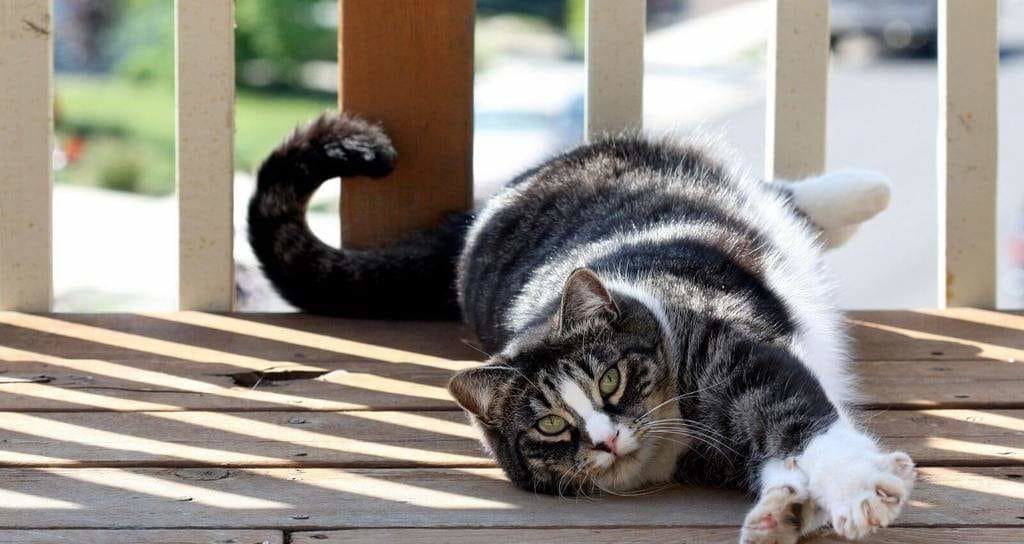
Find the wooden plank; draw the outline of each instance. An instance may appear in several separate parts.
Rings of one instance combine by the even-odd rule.
[[[959,410],[892,411],[870,411],[861,415],[866,426],[887,448],[907,452],[921,466],[999,466],[1024,465],[1024,410]]]
[[[6,392],[25,391],[23,396],[0,395],[0,409],[82,409],[70,399],[92,389],[110,401],[96,409],[156,410],[165,404],[174,409],[292,409],[305,406],[326,411],[359,407],[436,409],[450,406],[442,389],[451,371],[471,365],[482,355],[462,343],[462,328],[447,323],[389,323],[296,316],[222,316],[192,313],[147,317],[128,315],[76,315],[40,316],[3,312],[0,316],[0,339]],[[1011,360],[1024,349],[1020,315],[972,310],[953,310],[941,312],[863,312],[855,314],[858,352],[868,407],[1021,407],[1020,385],[1024,377],[1024,366]],[[371,384],[352,374],[337,373],[322,380],[307,379],[269,382],[253,391],[236,385],[228,375],[275,369],[285,371],[302,365],[367,374],[384,379]],[[73,395],[61,401],[62,388]]]
[[[176,164],[179,211],[179,308],[188,310],[231,311],[234,298],[233,230],[234,131],[235,62],[234,53],[234,2],[230,0],[176,0],[176,94],[177,98],[176,147]]]
[[[483,355],[463,343],[463,330],[457,324],[344,320],[298,315],[224,315],[181,313],[148,316],[108,314],[43,316],[0,312],[0,410],[59,411],[88,410],[154,411],[161,410],[324,410],[453,409],[444,387],[452,371],[474,365]],[[861,312],[854,314],[859,363],[854,367],[861,378],[865,406],[879,408],[960,408],[979,407],[1024,408],[1024,366],[1013,358],[1024,351],[1023,317],[1018,314],[961,309],[938,312]]]
[[[410,231],[436,225],[446,213],[470,209],[472,202],[473,45],[475,4],[474,0],[450,0],[443,2],[407,2],[383,4],[377,0],[342,0],[340,4],[339,43],[339,108],[382,123],[395,144],[399,157],[395,172],[385,180],[349,179],[342,184],[341,215],[343,244],[347,247],[369,247],[389,242]]]
[[[466,334],[459,324],[438,322],[397,322],[345,320],[294,314],[265,315],[235,314],[230,316],[190,313],[180,313],[142,316],[135,314],[58,314],[47,316],[0,312],[0,340],[9,347],[59,356],[82,358],[99,358],[116,361],[151,360],[156,356],[190,361],[231,364],[241,368],[260,369],[282,362],[311,363],[349,361],[377,361],[414,364],[425,367],[457,370],[468,365],[467,360],[480,360],[484,355],[465,343]]]
[[[854,355],[857,360],[965,360],[970,359],[1012,361],[1024,360],[1024,316],[1019,312],[999,312],[966,308],[940,310],[851,312],[848,317],[852,325],[851,332],[854,342]]]
[[[307,529],[401,527],[518,527],[527,519],[532,528],[617,527],[641,523],[647,526],[682,527],[726,527],[738,525],[750,503],[739,493],[721,490],[686,488],[640,497],[609,497],[591,501],[573,501],[521,491],[507,484],[498,469],[216,469],[137,469],[53,468],[49,469],[0,469],[0,506],[7,515],[0,517],[1,528],[190,527],[194,528],[271,527]],[[923,468],[910,507],[898,521],[904,526],[995,525],[1020,528],[1024,525],[1020,505],[1024,497],[1024,472],[1018,468]]]
[[[643,106],[644,58],[644,40],[646,29],[646,0],[586,0],[585,68],[587,76],[584,129],[587,139],[592,139],[604,133],[614,133],[626,129],[638,129],[642,127]]]
[[[52,299],[52,167],[53,87],[52,83],[53,41],[51,30],[51,0],[4,0],[0,5],[0,76],[4,89],[0,94],[0,188],[4,196],[0,200],[0,309],[15,309],[27,311],[49,311]]]
[[[153,359],[154,355],[186,360],[230,363],[245,366],[261,367],[266,361],[327,362],[349,360],[373,360],[416,363],[425,366],[454,369],[465,367],[464,361],[481,359],[485,356],[470,345],[473,339],[458,323],[432,322],[393,322],[342,319],[298,314],[209,314],[193,312],[157,314],[58,314],[45,316],[0,312],[0,344],[67,357],[99,358],[123,361]],[[857,312],[849,313],[855,358],[862,361],[973,360],[1024,360],[1024,314],[967,309]]]
[[[0,348],[0,410],[39,411],[102,410],[131,411],[177,410],[228,410],[232,411],[287,410],[446,410],[455,408],[444,389],[452,371],[400,363],[354,362],[302,364],[268,363],[269,377],[254,387],[258,378],[252,371],[218,363],[198,363],[157,358],[119,363],[96,359],[63,359]],[[1024,364],[993,361],[882,361],[856,363],[863,407],[887,409],[942,408],[1024,408]],[[330,373],[314,378],[305,372],[315,369]],[[300,372],[294,379],[285,379],[293,370]]]
[[[475,439],[476,435],[461,412],[353,412],[343,413],[265,412],[234,414],[213,412],[69,413],[30,414],[0,411],[0,466],[172,467],[193,466],[281,467],[292,466],[357,467],[494,466]]]
[[[296,466],[356,468],[471,467],[493,466],[461,411],[403,412],[251,412],[237,414],[205,412],[97,413],[65,412],[38,414],[0,412],[0,466],[48,467],[67,466],[106,467],[222,466],[239,467],[279,467]],[[887,447],[908,452],[920,466],[1007,466],[1024,464],[1024,410],[932,410],[924,411],[875,411],[862,414],[868,428]]]
[[[160,360],[125,364],[93,359],[63,359],[22,352],[0,347],[0,409],[25,411],[170,411],[193,410],[243,411],[346,410],[451,410],[456,408],[445,388],[452,372],[404,364],[348,363],[310,365],[272,364],[263,375],[228,365]]]
[[[766,174],[767,178],[798,179],[824,171],[826,154],[826,122],[829,44],[829,0],[775,0],[776,7],[769,41],[766,136]]]
[[[670,528],[638,527],[591,529],[539,529],[527,527],[502,529],[375,529],[332,531],[298,532],[292,534],[290,542],[294,544],[375,544],[386,541],[392,544],[476,544],[484,542],[514,542],[518,544],[558,544],[584,542],[591,544],[620,544],[626,542],[633,544],[735,544],[739,531],[734,528]],[[939,542],[954,544],[1020,544],[1020,529],[972,527],[968,529],[952,528],[888,528],[857,542],[868,544],[932,544]],[[802,539],[803,544],[842,544],[850,541],[826,535]]]
[[[917,408],[1024,408],[1024,364],[1017,362],[989,361],[892,361],[882,360],[855,363],[855,372],[860,378],[861,406],[868,408],[900,409]]]
[[[999,59],[998,26],[999,0],[939,0],[939,131],[937,160],[940,191],[945,203],[940,205],[939,254],[940,285],[945,287],[939,294],[939,300],[951,306],[995,307],[997,294],[996,239],[996,214],[998,135],[998,67]]]
[[[283,544],[284,538],[282,531],[270,530],[126,530],[14,530],[0,531],[0,544],[228,544]]]

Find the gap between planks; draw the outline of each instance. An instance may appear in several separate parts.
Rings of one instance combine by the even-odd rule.
[[[214,478],[208,470],[132,469],[78,469],[22,470],[2,469],[0,474],[5,490],[0,505],[13,515],[0,519],[0,525],[11,529],[112,527],[159,528],[187,526],[197,528],[273,528],[311,530],[354,528],[443,527],[455,528],[516,527],[529,520],[533,528],[596,527],[623,527],[641,521],[645,527],[729,527],[741,522],[750,502],[739,492],[706,488],[680,488],[642,497],[607,497],[584,503],[533,494],[512,488],[497,469],[347,470],[326,469],[285,469],[235,470]],[[989,526],[1024,527],[1020,507],[1022,468],[922,468],[911,505],[900,519],[900,527]]]
[[[590,544],[662,544],[669,543],[694,544],[735,544],[739,528],[674,528],[633,526],[635,527],[534,529],[529,527],[466,529],[382,529],[307,532],[293,532],[289,534],[291,544],[375,544],[385,541],[394,544],[435,544],[440,541],[449,544],[475,544],[483,542],[514,542],[518,544],[563,544],[567,542],[586,542]],[[958,528],[891,528],[883,530],[859,542],[866,544],[932,544],[936,542],[982,544],[1020,544],[1019,529],[970,526],[969,530]],[[816,536],[800,540],[804,544],[841,544],[849,541],[832,536]]]
[[[242,416],[217,412],[59,413],[45,416],[0,411],[0,466],[22,468],[146,467],[307,468],[458,468],[494,466],[478,444],[476,433],[460,412],[257,412]],[[888,448],[906,451],[922,466],[1024,466],[1024,410],[929,410],[925,411],[878,411],[863,414],[864,425]]]

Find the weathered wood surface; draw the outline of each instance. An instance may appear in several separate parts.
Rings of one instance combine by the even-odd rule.
[[[200,465],[270,467],[294,466],[383,467],[451,466],[492,466],[462,412],[265,412],[243,413],[192,412],[102,413],[42,413],[32,414],[0,412],[0,466],[195,466]]]
[[[453,371],[478,363],[483,355],[464,343],[464,329],[451,323],[387,323],[289,315],[221,315],[188,312],[156,315],[35,315],[0,312],[0,529],[0,542],[123,542],[196,544],[234,538],[240,542],[280,542],[282,531],[293,542],[523,541],[634,541],[731,542],[748,503],[739,493],[707,489],[677,489],[642,498],[577,501],[535,496],[512,488],[482,452],[464,418],[448,398],[444,386]],[[937,312],[858,312],[851,316],[864,400],[863,420],[887,447],[906,450],[922,465],[920,482],[899,529],[882,532],[869,543],[938,542],[1007,543],[1024,528],[1024,364],[1015,361],[1024,347],[1024,316],[966,309]],[[55,529],[132,529],[128,532],[62,532]],[[195,529],[248,530],[256,533],[202,533]],[[446,527],[443,537],[410,529]]]
[[[388,242],[410,231],[436,225],[444,215],[472,207],[472,156],[474,16],[474,0],[447,0],[443,2],[381,2],[377,0],[344,0],[339,3],[339,108],[383,124],[399,153],[395,171],[384,180],[347,179],[342,182],[341,215],[343,245],[350,247],[368,247]]]
[[[612,134],[629,129],[641,129],[643,120],[644,45],[646,27],[646,0],[586,0],[585,68],[587,81],[585,97],[584,132],[587,139],[592,140],[604,134]]]
[[[450,323],[393,323],[334,319],[293,314],[229,315],[186,312],[148,315],[99,314],[93,315],[0,313],[0,410],[41,411],[113,410],[124,411],[189,410],[434,410],[455,408],[443,388],[453,371],[475,364],[482,358],[461,326]],[[856,312],[850,315],[864,406],[875,408],[1024,408],[1024,366],[1017,357],[1024,352],[1024,315],[962,309],[943,312]]]
[[[456,408],[444,388],[452,371],[419,367],[413,364],[351,363],[326,363],[314,365],[269,364],[260,372],[223,364],[198,363],[167,360],[113,363],[106,360],[42,357],[0,347],[0,409],[26,411],[110,411],[226,410],[230,411],[277,410],[450,410]],[[324,370],[329,373],[313,378]]]
[[[825,0],[775,0],[768,49],[768,69],[766,121],[766,174],[768,178],[798,179],[821,172],[825,168],[826,150],[826,121],[829,51],[829,2]]]
[[[52,230],[53,76],[52,0],[4,0],[0,5],[0,132],[0,250],[0,309],[14,309],[26,311],[49,311],[52,297]]]
[[[939,131],[937,157],[938,182],[941,189],[939,223],[939,285],[945,287],[937,299],[951,306],[995,307],[997,296],[997,260],[996,213],[998,167],[998,70],[1000,53],[998,23],[1001,2],[997,0],[940,0],[938,12]]]
[[[244,369],[263,369],[270,365],[287,362],[308,363],[351,361],[377,361],[414,364],[428,368],[455,370],[465,367],[460,361],[482,359],[481,353],[463,343],[469,336],[459,324],[441,322],[389,322],[362,320],[342,320],[296,314],[241,314],[223,315],[192,312],[160,314],[65,314],[35,315],[0,311],[0,345],[62,357],[128,362],[166,358],[203,363],[224,363]]]
[[[231,311],[234,299],[233,223],[235,74],[234,5],[233,0],[176,0],[175,54],[176,58],[176,168],[179,211],[179,308],[185,310]]]
[[[963,360],[967,359],[1017,361],[1024,360],[1024,316],[1019,312],[999,312],[968,308],[943,310],[850,312],[848,318],[852,325],[851,332],[854,342],[854,355],[857,360]]]
[[[394,544],[474,544],[498,542],[514,542],[518,544],[553,544],[576,543],[599,544],[736,544],[738,531],[732,528],[654,528],[540,529],[524,527],[502,529],[373,529],[334,531],[296,532],[291,537],[291,544],[377,544],[383,542]],[[1021,542],[1020,529],[998,528],[972,528],[968,529],[946,528],[892,528],[878,533],[860,542],[867,544],[1016,544]],[[804,540],[803,544],[842,544],[850,542],[833,536],[818,536]]]
[[[23,466],[157,467],[208,466],[259,467],[305,466],[340,467],[475,467],[492,466],[461,411],[401,412],[258,412],[228,413],[196,412],[93,413],[73,412],[34,413],[0,412],[0,467]],[[919,465],[982,465],[1003,466],[1024,464],[1024,410],[928,410],[924,411],[871,411],[863,414],[864,423],[887,447],[908,452]]]
[[[460,368],[450,361],[481,360],[483,355],[465,343],[472,343],[472,335],[458,324],[431,322],[390,322],[339,319],[299,314],[215,314],[192,312],[157,314],[70,314],[36,315],[0,311],[0,335],[4,345],[68,357],[130,361],[155,355],[207,362],[222,362],[257,367],[269,360],[299,362],[355,360],[380,360],[392,362],[412,362],[442,368]],[[855,358],[864,361],[967,360],[1001,360],[1024,359],[1024,314],[970,309],[954,309],[943,311],[862,311],[849,313]],[[65,339],[78,339],[84,342],[61,344]]]
[[[0,531],[0,544],[281,544],[284,540],[283,532],[271,530],[128,530],[10,530]]]
[[[456,408],[444,388],[452,371],[406,363],[359,362],[302,364],[288,363],[266,363],[263,381],[255,371],[219,363],[200,363],[159,358],[146,360],[113,362],[102,359],[64,359],[0,347],[0,410],[39,411],[95,411],[218,410],[243,411],[292,410],[448,410]],[[884,409],[931,408],[1024,408],[1024,364],[993,361],[870,361],[856,364],[865,407]],[[329,373],[313,378],[315,374],[325,371]]]
[[[0,516],[0,528],[55,528],[164,527],[225,528],[264,527],[296,528],[447,527],[520,527],[527,519],[532,527],[702,526],[707,527],[736,526],[750,504],[741,494],[724,490],[685,488],[642,497],[612,497],[591,501],[577,501],[533,494],[510,487],[498,469],[233,469],[211,468],[147,469],[54,468],[50,469],[0,469],[0,508],[18,515]],[[916,526],[980,525],[1023,527],[1024,468],[922,468],[910,508],[900,518],[899,525]]]

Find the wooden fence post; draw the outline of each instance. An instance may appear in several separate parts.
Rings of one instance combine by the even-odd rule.
[[[644,57],[644,42],[646,27],[646,0],[586,0],[586,62],[587,84],[585,99],[585,135],[588,140],[605,133],[612,133],[629,128],[642,128],[643,104]]]
[[[474,0],[417,1],[339,0],[339,109],[382,123],[398,149],[398,166],[392,175],[382,180],[354,179],[343,180],[341,203],[342,240],[346,247],[365,248],[387,243],[409,231],[435,225],[446,212],[466,210],[472,205],[472,152]]]
[[[51,0],[1,0],[0,5],[0,84],[4,87],[0,95],[0,234],[0,308],[28,311],[50,311],[52,298],[52,158],[53,97],[52,86],[53,56],[51,24]]]
[[[769,42],[768,61],[769,65],[766,134],[766,177],[771,178],[796,179],[819,173],[824,170],[826,159],[826,120],[829,44],[830,40],[828,0],[775,0],[775,10]]]
[[[970,306],[994,308],[996,304],[996,209],[998,130],[997,114],[998,74],[998,0],[941,0],[939,12],[939,136],[938,163],[940,198],[939,286],[945,286],[938,298],[951,306]]]
[[[176,149],[177,192],[179,209],[179,308],[185,310],[231,311],[234,299],[233,230],[234,126],[235,69],[234,64],[234,0],[176,0],[176,94],[177,98]]]

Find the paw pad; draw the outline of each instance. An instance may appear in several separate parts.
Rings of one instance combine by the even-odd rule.
[[[776,528],[779,524],[772,514],[769,513],[761,518],[754,524],[750,526],[752,529],[761,530],[767,530]]]

